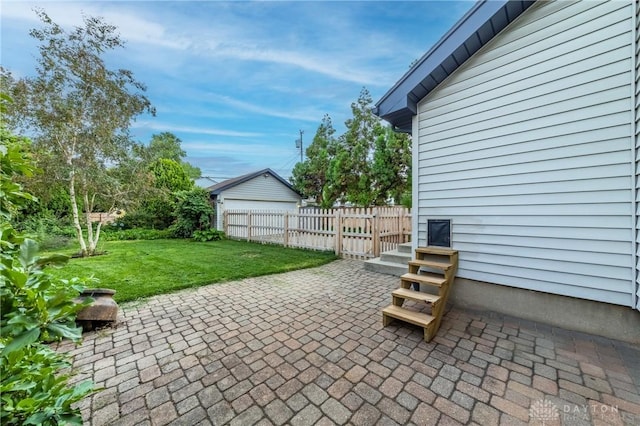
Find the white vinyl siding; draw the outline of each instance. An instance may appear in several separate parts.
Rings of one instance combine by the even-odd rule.
[[[218,195],[216,207],[216,225],[217,229],[223,229],[223,215],[225,210],[295,210],[301,201],[301,197],[295,192],[282,183],[282,182],[268,173],[254,178],[234,186],[223,191]]]
[[[640,215],[640,101],[640,9],[640,3],[636,2],[635,5],[636,9],[635,18],[635,35],[634,39],[635,69],[634,89],[635,95],[635,138],[636,160],[636,200],[636,215],[635,213],[636,227],[635,257],[636,263],[636,309],[640,310]]]
[[[261,175],[225,190],[222,194],[224,198],[228,198],[244,200],[265,201],[286,201],[295,203],[300,201],[300,196],[270,174]]]
[[[452,219],[453,247],[460,251],[459,277],[628,306],[635,304],[633,197],[632,85],[634,60],[632,56],[633,33],[632,2],[556,2],[537,2],[419,103],[413,134],[417,143],[416,194],[418,245],[426,245],[427,218]]]

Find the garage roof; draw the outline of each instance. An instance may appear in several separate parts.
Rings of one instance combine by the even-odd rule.
[[[515,0],[482,0],[477,3],[381,98],[376,104],[374,113],[392,124],[396,130],[410,133],[412,120],[417,111],[417,103],[421,100],[497,34],[530,7],[535,1]]]
[[[207,188],[211,196],[212,195],[218,195],[222,192],[226,190],[241,184],[261,175],[268,174],[275,178],[294,192],[298,193],[289,182],[288,182],[269,168],[261,170],[234,178],[226,180],[214,185]]]

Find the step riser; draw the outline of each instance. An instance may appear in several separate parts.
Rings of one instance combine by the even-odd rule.
[[[389,275],[398,276],[398,277],[406,273],[407,267],[399,264],[395,265],[382,264],[371,261],[367,261],[364,265],[364,269],[368,271],[380,273]]]
[[[382,253],[380,257],[381,261],[396,263],[401,264],[406,269],[408,262],[412,260],[410,254],[402,253],[394,251]]]
[[[410,242],[408,243],[399,244],[397,250],[402,253],[406,253],[410,255],[408,256],[411,257],[412,253],[412,245]]]
[[[427,327],[436,319],[428,314],[422,314],[418,313],[398,307],[394,306],[390,306],[383,310],[383,317],[392,318],[411,323],[418,326]],[[388,322],[388,319],[385,321]]]

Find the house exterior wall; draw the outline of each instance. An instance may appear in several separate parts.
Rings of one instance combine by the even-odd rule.
[[[216,205],[216,228],[222,230],[224,226],[223,221],[223,215],[225,210],[241,209],[266,210],[295,210],[301,201],[301,197],[296,193],[284,185],[278,179],[267,173],[266,175],[261,175],[223,191],[218,196],[218,201]]]
[[[636,309],[640,310],[640,102],[637,101],[640,99],[640,3],[635,2],[635,22],[634,26],[635,30],[634,44],[632,49],[635,56],[635,76],[634,80],[635,106],[635,126],[634,130],[635,136],[636,159],[635,163],[636,185],[635,189],[636,191],[636,211],[635,215],[636,227],[636,231],[635,252],[636,256],[635,260],[636,264]]]
[[[537,2],[419,103],[413,126],[416,185],[413,198],[418,201],[413,241],[425,246],[427,218],[452,219],[453,247],[460,250],[458,277],[627,306],[635,306],[636,293],[634,234],[634,138],[632,134],[634,64],[633,49],[635,24],[633,2],[557,2]]]

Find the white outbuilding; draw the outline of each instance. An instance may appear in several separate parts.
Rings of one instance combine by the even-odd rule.
[[[225,211],[234,210],[250,210],[295,211],[301,204],[302,200],[300,194],[296,192],[292,185],[269,168],[258,171],[223,181],[208,188],[215,212],[216,229],[224,230],[223,220]]]

